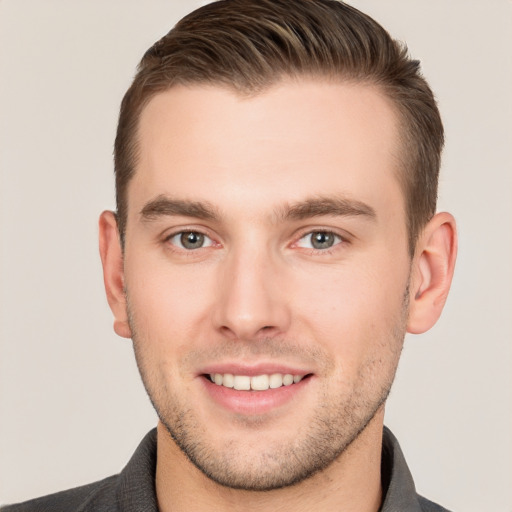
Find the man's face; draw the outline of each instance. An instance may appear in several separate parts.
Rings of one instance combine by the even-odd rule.
[[[140,120],[140,160],[129,188],[124,277],[136,357],[146,387],[161,420],[178,445],[202,471],[220,484],[247,489],[269,489],[298,482],[334,461],[381,410],[395,374],[406,326],[409,265],[404,203],[397,177],[398,136],[394,111],[375,87],[307,80],[282,83],[255,97],[243,98],[224,88],[209,86],[176,87],[151,99]]]

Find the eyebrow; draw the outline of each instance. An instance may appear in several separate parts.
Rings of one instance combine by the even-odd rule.
[[[317,197],[311,198],[292,204],[281,210],[279,217],[284,219],[299,220],[321,216],[362,216],[370,219],[375,220],[377,216],[375,211],[372,207],[365,203],[360,201],[347,198],[326,196],[328,197]]]
[[[143,221],[148,221],[155,220],[161,217],[170,216],[183,216],[196,218],[206,220],[217,220],[220,216],[217,210],[210,203],[185,200],[180,200],[174,199],[161,195],[145,204],[140,213]]]
[[[360,201],[341,197],[322,196],[310,198],[278,208],[275,213],[275,221],[300,220],[322,216],[361,216],[371,219],[376,219],[376,212],[372,207]],[[183,216],[206,220],[219,220],[221,216],[218,210],[209,202],[174,199],[161,195],[146,203],[140,212],[143,221],[149,221],[156,220],[161,217],[172,216]]]

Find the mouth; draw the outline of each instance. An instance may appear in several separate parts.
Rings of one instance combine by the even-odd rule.
[[[281,373],[263,374],[251,376],[247,375],[236,375],[229,373],[212,373],[203,376],[218,386],[239,391],[266,391],[270,389],[277,389],[282,387],[291,386],[300,382],[304,379],[309,377],[311,374],[302,375],[298,374]]]
[[[261,419],[264,415],[288,410],[290,404],[295,403],[300,395],[303,399],[313,383],[315,374],[300,367],[272,362],[263,362],[252,364],[242,364],[235,362],[225,362],[211,365],[202,369],[197,375],[208,398],[209,403],[231,413],[237,414],[239,418],[244,417],[257,417]]]

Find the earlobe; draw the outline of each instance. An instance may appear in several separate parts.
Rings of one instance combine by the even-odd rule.
[[[440,316],[448,295],[454,271],[457,249],[457,240],[456,225],[453,216],[447,213],[437,213],[426,226],[418,240],[412,267],[410,290],[410,305],[407,332],[415,334],[422,333],[430,329],[436,322]]]
[[[112,211],[104,211],[101,215],[99,221],[99,247],[103,270],[104,283],[108,302],[114,316],[114,330],[120,337],[131,338],[132,334],[129,325],[126,299],[124,285],[123,255],[118,230],[116,217]]]

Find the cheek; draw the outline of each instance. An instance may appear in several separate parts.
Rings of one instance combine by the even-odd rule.
[[[386,272],[378,270],[377,265],[350,266],[336,268],[321,266],[313,271],[301,274],[301,278],[295,280],[293,293],[294,301],[295,317],[305,330],[319,343],[323,344],[343,361],[356,361],[369,357],[376,351],[381,349],[380,345],[391,337],[395,339],[397,328],[402,325],[404,293],[407,287],[407,274],[402,266],[389,264],[386,268]]]
[[[212,293],[214,288],[210,273],[194,271],[193,266],[174,267],[165,261],[137,259],[133,257],[131,261],[127,261],[125,267],[126,285],[130,311],[136,334],[143,337],[154,349],[168,350],[171,343],[174,351],[179,350],[181,345],[186,345],[190,348],[199,339],[198,332],[205,324],[204,320],[207,315]]]

